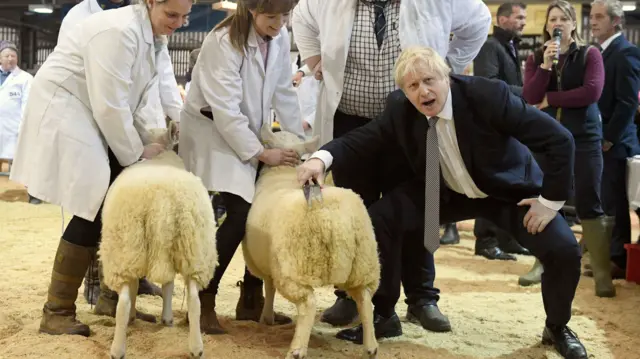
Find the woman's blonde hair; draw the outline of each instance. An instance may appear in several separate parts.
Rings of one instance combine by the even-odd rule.
[[[233,47],[243,54],[246,47],[253,19],[251,11],[256,11],[257,13],[280,14],[291,11],[299,0],[237,0],[237,10],[214,27],[214,31],[223,28],[229,28],[228,34]]]
[[[448,79],[451,70],[443,58],[433,49],[429,47],[419,46],[414,46],[406,48],[402,51],[396,62],[394,72],[394,78],[397,85],[402,89],[404,84],[403,81],[405,76],[410,73],[425,72],[434,73],[441,79],[443,78]]]
[[[553,0],[549,5],[546,12],[545,22],[543,26],[543,44],[544,44],[551,39],[551,35],[547,32],[547,25],[549,17],[550,11],[555,8],[557,8],[563,12],[567,16],[576,24],[576,28],[571,32],[571,38],[575,41],[577,45],[584,45],[585,43],[580,35],[577,31],[577,18],[576,13],[574,8],[568,1],[562,0]]]

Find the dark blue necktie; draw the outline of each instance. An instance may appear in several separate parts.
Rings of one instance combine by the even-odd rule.
[[[0,71],[0,87],[4,83],[11,73],[12,72],[5,72],[1,70]]]
[[[508,44],[510,50],[512,55],[517,59],[517,54],[513,40],[510,40]]]
[[[375,13],[375,17],[374,30],[375,31],[378,48],[381,48],[382,44],[384,40],[386,27],[386,20],[384,12],[384,8],[387,2],[386,0],[377,0],[373,2],[373,4]]]

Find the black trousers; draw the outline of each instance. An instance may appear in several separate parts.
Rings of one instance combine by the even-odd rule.
[[[368,164],[359,164],[345,168],[336,168],[331,170],[336,186],[350,189],[360,195],[364,203],[368,207],[379,200],[381,195],[392,189],[411,175],[410,173],[403,173],[403,169],[408,168],[398,161],[398,156],[394,156],[396,149],[388,148],[382,153],[375,166]],[[420,241],[407,241],[402,248],[402,262],[400,266],[402,273],[402,282],[406,298],[406,303],[410,305],[417,305],[436,304],[439,299],[440,290],[434,287],[435,273],[435,267],[433,255],[426,250]],[[367,123],[372,120],[366,118],[348,115],[337,111],[334,117],[334,138],[337,138]],[[424,232],[420,229],[413,234],[416,238],[422,238]],[[343,298],[347,293],[337,290],[336,295]]]
[[[542,293],[544,306],[547,316],[546,324],[552,326],[565,326],[571,317],[571,308],[580,276],[581,250],[573,233],[563,218],[559,215],[549,223],[543,232],[533,235],[528,233],[522,223],[528,207],[520,207],[514,202],[508,202],[491,198],[479,199],[471,199],[443,187],[441,196],[440,215],[440,223],[454,222],[474,218],[486,218],[515,237],[520,244],[531,251],[542,263],[545,269],[542,279]],[[412,235],[417,230],[422,230],[424,223],[424,181],[414,180],[402,184],[386,194],[369,208],[379,248],[382,269],[380,286],[373,298],[376,312],[384,316],[391,315],[398,299],[401,279],[400,263],[402,259],[403,242],[410,241],[423,243],[423,237]]]
[[[101,220],[102,204],[93,222],[74,215],[68,224],[63,234],[63,239],[71,243],[84,247],[92,248],[98,246],[101,238],[102,222]],[[111,185],[124,168],[121,166],[112,151],[108,148],[108,155],[110,171],[110,178],[109,185]]]
[[[631,227],[630,212],[626,181],[627,177],[627,163],[626,158],[615,158],[609,151],[603,153],[604,164],[604,168],[602,176],[602,196],[604,212],[609,216],[615,216],[614,228],[612,234],[610,251],[611,261],[621,268],[626,270],[627,254],[623,244],[631,243]]]
[[[214,275],[206,288],[201,291],[204,293],[217,294],[220,282],[237,249],[242,241],[246,231],[246,225],[248,214],[251,204],[247,202],[240,196],[226,192],[219,192],[225,205],[227,214],[225,219],[216,232],[216,245],[218,253],[218,260],[219,264],[214,271]],[[252,275],[245,266],[244,283],[247,288],[254,288],[262,285],[262,280]]]

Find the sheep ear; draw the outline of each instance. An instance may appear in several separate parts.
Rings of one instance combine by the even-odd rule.
[[[261,139],[263,144],[267,147],[271,148],[275,148],[277,144],[276,140],[277,140],[273,132],[272,133],[271,124],[269,123],[264,123],[261,129]]]
[[[317,135],[311,139],[304,142],[304,152],[307,153],[312,153],[318,150],[319,148],[320,137]]]

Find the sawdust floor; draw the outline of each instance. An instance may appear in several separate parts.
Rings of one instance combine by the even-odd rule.
[[[540,286],[521,288],[517,285],[518,275],[526,273],[534,258],[519,256],[517,262],[489,261],[473,255],[472,233],[464,232],[461,245],[441,248],[436,254],[437,274],[436,284],[442,291],[440,307],[450,318],[453,328],[451,333],[430,333],[413,324],[403,323],[404,336],[381,342],[380,358],[506,358],[521,359],[560,358],[555,352],[538,344],[545,317],[540,294]],[[92,337],[64,336],[55,337],[37,333],[49,281],[52,262],[62,227],[60,208],[52,205],[32,205],[21,202],[0,202],[0,358],[107,358],[115,323],[114,318],[91,315],[91,308],[82,298],[82,286],[77,304],[79,319],[92,327]],[[588,349],[591,358],[605,359],[609,358],[632,359],[640,357],[640,286],[622,281],[616,281],[617,297],[612,299],[596,298],[593,293],[593,280],[582,277],[574,305],[573,316],[570,325],[578,334]],[[229,334],[221,336],[204,336],[207,358],[283,358],[295,331],[293,325],[281,327],[265,327],[255,323],[233,321],[239,290],[234,285],[243,275],[243,260],[239,250],[225,275],[218,300],[218,313]],[[171,328],[137,321],[128,330],[128,358],[187,358],[187,327],[185,321],[186,310],[182,280],[177,279],[174,297],[175,326]],[[359,358],[361,347],[335,339],[336,328],[317,322],[311,336],[309,356],[313,358]],[[161,310],[161,298],[143,296],[138,299],[138,308],[159,317]],[[331,288],[318,289],[318,315],[335,301]],[[275,309],[295,317],[295,307],[278,295]],[[402,302],[396,307],[403,319],[407,307]],[[0,180],[0,187],[7,185],[6,180]]]

